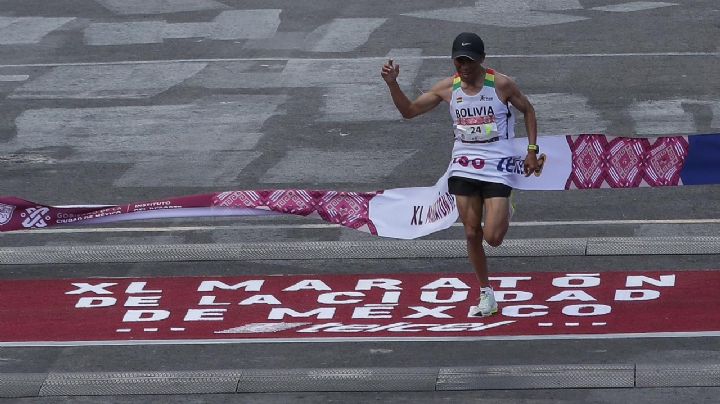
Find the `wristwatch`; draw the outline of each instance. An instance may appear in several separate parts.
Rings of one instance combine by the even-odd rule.
[[[528,151],[532,151],[536,153],[536,154],[539,153],[540,148],[539,147],[537,144],[529,144],[527,148]]]

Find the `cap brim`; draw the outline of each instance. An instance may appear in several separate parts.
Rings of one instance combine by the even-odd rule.
[[[482,58],[482,56],[474,52],[463,51],[453,52],[452,57],[454,59],[456,59],[460,57],[466,57],[471,59],[472,60],[478,60]]]

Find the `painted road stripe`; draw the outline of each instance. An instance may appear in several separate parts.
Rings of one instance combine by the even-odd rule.
[[[675,3],[658,2],[640,1],[626,3],[604,6],[590,8],[593,10],[611,12],[620,12],[625,13],[630,12],[647,10],[678,5]]]
[[[203,38],[219,40],[260,39],[273,38],[280,23],[280,17],[281,9],[259,9],[257,10],[231,10],[223,11],[211,21],[205,22],[183,23],[169,23],[163,20],[145,21],[91,23],[84,31],[84,39],[86,44],[95,46],[147,44],[152,43],[162,43],[164,39]]]
[[[25,235],[30,234],[40,236],[54,234],[97,233],[142,232],[172,232],[195,231],[236,230],[277,229],[335,229],[344,227],[339,225],[327,223],[291,224],[279,223],[275,224],[262,224],[258,225],[250,224],[224,225],[173,226],[153,227],[139,227],[75,228],[55,228],[39,230],[23,230],[0,233],[0,237],[15,235]],[[660,219],[656,220],[634,219],[632,220],[591,220],[511,222],[510,227],[540,227],[563,226],[604,226],[627,225],[677,225],[720,224],[720,219]],[[455,223],[451,227],[462,227],[462,223]]]
[[[65,63],[59,62],[27,64],[0,64],[0,68],[25,67],[45,67],[78,66],[125,65],[171,63],[190,63],[201,62],[205,63],[222,62],[236,62],[247,61],[251,62],[262,61],[287,61],[291,60],[314,61],[346,61],[351,60],[355,61],[372,60],[386,61],[387,56],[364,57],[350,57],[322,58],[312,58],[263,57],[245,58],[211,58],[189,59],[174,59],[131,61],[97,62],[75,62]],[[630,52],[628,53],[582,53],[560,54],[503,54],[489,55],[487,59],[516,58],[592,58],[615,57],[720,57],[720,52]],[[427,60],[442,59],[450,59],[450,55],[428,55],[412,56],[408,55],[401,58],[406,60],[417,59]]]
[[[104,7],[116,14],[127,15],[160,14],[223,9],[230,8],[226,5],[214,0],[183,0],[170,2],[166,0],[95,0]]]
[[[138,99],[149,98],[179,84],[195,75],[206,67],[207,63],[189,63],[180,65],[157,64],[153,65],[118,65],[109,67],[105,69],[97,69],[87,66],[77,68],[57,67],[37,78],[24,84],[13,92],[8,98],[15,99],[64,99],[68,98],[83,99]]]
[[[333,343],[394,342],[457,342],[492,341],[577,340],[616,339],[657,338],[687,338],[720,337],[720,331],[704,331],[702,332],[675,332],[641,333],[583,334],[565,334],[538,336],[534,335],[502,336],[472,337],[344,337],[322,338],[260,338],[248,340],[238,339],[199,339],[177,340],[131,340],[117,341],[95,340],[67,342],[45,341],[11,342],[0,342],[0,347],[70,347],[93,346],[126,346],[159,345],[203,345],[230,344],[305,343]]]
[[[19,82],[27,80],[29,77],[29,75],[0,75],[0,82]]]
[[[58,17],[54,18],[44,17],[10,17],[0,16],[0,45],[16,45],[35,44],[40,42],[44,37],[68,23],[77,19],[73,17]]]

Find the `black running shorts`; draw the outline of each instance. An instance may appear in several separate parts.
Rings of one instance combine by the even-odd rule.
[[[454,195],[469,196],[481,196],[483,199],[497,197],[503,197],[507,198],[511,195],[512,188],[504,184],[477,180],[461,177],[453,176],[448,179],[449,193]]]

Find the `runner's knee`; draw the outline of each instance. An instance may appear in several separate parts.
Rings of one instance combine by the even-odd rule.
[[[483,230],[481,226],[479,224],[478,226],[465,224],[464,226],[466,239],[470,241],[474,240],[481,241],[483,238]]]
[[[492,233],[486,233],[484,236],[485,241],[491,246],[493,247],[497,247],[501,245],[503,241],[503,237],[501,235]]]

